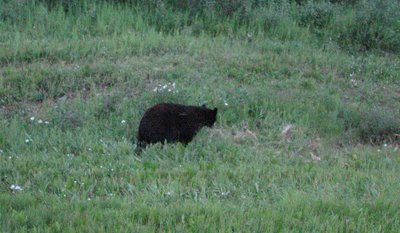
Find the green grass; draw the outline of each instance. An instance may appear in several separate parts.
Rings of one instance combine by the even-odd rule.
[[[397,232],[400,227],[400,180],[398,173],[400,166],[399,138],[400,130],[400,61],[393,41],[366,51],[348,50],[337,41],[324,38],[340,26],[318,22],[299,16],[300,24],[290,12],[295,11],[293,3],[284,9],[269,7],[266,16],[286,19],[268,30],[259,21],[247,26],[235,25],[235,18],[220,20],[212,27],[199,15],[194,24],[180,25],[166,25],[149,21],[151,13],[114,4],[96,3],[80,14],[69,14],[56,7],[50,11],[42,5],[28,1],[26,8],[17,8],[24,14],[3,16],[0,27],[0,231],[7,232],[233,232]],[[218,119],[214,128],[202,130],[189,145],[154,145],[140,154],[135,154],[135,143],[138,124],[146,108],[162,101],[219,107]],[[176,83],[175,91],[153,91],[157,86]],[[284,137],[280,132],[290,123],[292,127],[291,137]],[[11,191],[11,185],[19,185],[23,191]],[[343,14],[357,15],[349,6]],[[300,13],[316,10],[308,5]],[[319,26],[310,29],[309,22]],[[185,13],[176,13],[177,17],[184,17]],[[229,26],[237,29],[224,31]],[[385,48],[394,49],[389,54]],[[246,34],[251,29],[251,38]]]

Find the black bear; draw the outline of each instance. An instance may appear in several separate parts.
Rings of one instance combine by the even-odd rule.
[[[180,142],[186,145],[189,143],[200,129],[205,126],[212,127],[216,120],[217,112],[217,108],[211,109],[206,108],[205,105],[199,107],[168,103],[161,103],[155,105],[147,110],[141,120],[138,132],[138,147],[143,148],[148,144],[160,142],[162,143],[167,142]]]

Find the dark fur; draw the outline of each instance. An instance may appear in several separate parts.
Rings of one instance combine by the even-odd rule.
[[[189,106],[167,103],[160,103],[148,109],[142,118],[139,126],[138,137],[138,147],[143,148],[148,144],[160,142],[164,143],[165,141],[169,143],[180,142],[184,144],[189,143],[200,129],[205,126],[212,127],[216,120],[217,108],[209,109],[204,106],[200,107],[194,106]]]

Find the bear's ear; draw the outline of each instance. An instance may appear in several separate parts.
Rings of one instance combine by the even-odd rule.
[[[215,114],[216,116],[218,109],[216,108],[214,108],[213,111]]]
[[[202,104],[201,107],[206,108],[206,104]]]

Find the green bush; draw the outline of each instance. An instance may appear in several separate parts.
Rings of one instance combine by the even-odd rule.
[[[354,6],[356,4],[360,2],[360,0],[329,0],[330,3],[337,4],[350,5]]]
[[[270,30],[275,28],[279,26],[286,18],[287,20],[288,15],[283,14],[280,12],[273,10],[259,9],[255,9],[253,17],[254,21],[252,22],[256,22],[259,26],[261,30],[265,32],[269,32]]]
[[[1,132],[0,130],[0,156],[4,151],[5,149],[9,147],[9,145],[6,133],[2,130]],[[2,126],[3,128],[3,125]]]
[[[400,134],[400,121],[394,112],[389,110],[378,107],[370,108],[362,108],[360,109],[352,107],[347,107],[339,110],[338,118],[342,120],[344,127],[345,132],[353,132],[359,141],[366,143],[380,144],[386,142],[392,142],[396,140],[396,134]]]
[[[332,4],[328,2],[324,2],[318,3],[311,1],[309,2],[303,6],[301,6],[297,16],[298,23],[302,26],[307,26],[321,28],[325,27],[330,22],[332,18],[334,13],[334,9]]]
[[[400,52],[400,3],[396,1],[370,0],[357,5],[356,9],[345,15],[340,19],[337,20],[334,31],[336,30],[338,42],[342,47],[352,50],[363,51],[374,49],[378,49],[389,52]]]
[[[55,117],[55,118],[51,120],[56,123],[59,127],[61,129],[65,131],[71,130],[80,127],[82,127],[84,123],[84,117],[82,113],[78,111],[74,110],[71,110],[67,108],[65,109],[61,109],[57,111]]]
[[[390,111],[384,109],[378,108],[374,108],[366,112],[362,113],[360,122],[359,127],[359,134],[361,139],[365,142],[370,143],[370,142],[375,143],[380,143],[388,141],[395,141],[395,134],[400,134],[400,122],[398,118]]]
[[[13,23],[13,24],[18,23],[24,23],[27,19],[29,16],[29,9],[31,9],[32,8],[30,4],[31,2],[27,0],[4,0],[2,1],[0,0],[0,20],[3,21],[7,21]]]

